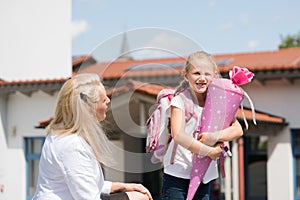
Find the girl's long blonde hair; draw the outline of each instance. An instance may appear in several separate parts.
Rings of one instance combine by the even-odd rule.
[[[218,73],[218,67],[212,55],[204,51],[197,51],[192,53],[188,56],[184,66],[183,72],[187,72],[186,73],[190,72],[191,66],[191,61],[195,59],[200,59],[200,60],[208,65],[209,65],[214,68],[215,73]],[[176,89],[175,91],[175,95],[187,88],[189,85],[189,83],[185,80],[183,80]]]
[[[89,144],[93,151],[98,162],[107,165],[112,164],[112,159],[110,146],[110,142],[104,132],[96,116],[96,110],[98,102],[101,101],[100,96],[101,88],[104,90],[103,86],[98,75],[90,73],[79,74],[66,81],[60,90],[56,107],[55,114],[53,119],[47,128],[47,134],[51,133],[59,135],[72,134],[78,134]]]

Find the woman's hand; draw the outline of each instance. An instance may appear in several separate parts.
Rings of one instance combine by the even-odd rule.
[[[113,182],[112,185],[111,192],[126,192],[129,198],[129,199],[138,200],[151,200],[153,199],[148,189],[141,184],[135,183],[127,183],[117,182]]]
[[[148,198],[152,200],[152,197],[148,189],[141,184],[131,183],[126,183],[125,186],[126,193],[128,191],[136,191],[144,194],[148,196]]]

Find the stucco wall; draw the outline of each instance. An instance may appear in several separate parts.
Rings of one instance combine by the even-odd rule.
[[[249,94],[253,101],[256,109],[265,112],[279,116],[283,117],[288,121],[290,128],[300,128],[300,122],[299,118],[300,108],[299,104],[300,100],[300,80],[295,80],[293,84],[283,80],[277,80],[275,81],[267,81],[265,85],[260,84],[256,81],[243,87],[248,94]]]
[[[7,69],[1,72],[1,78],[5,80],[16,80],[49,79],[67,77],[71,75],[71,26],[71,0],[53,0],[45,1],[33,0],[29,1],[9,0],[0,0],[0,20],[1,30],[0,45],[1,65]]]
[[[293,165],[292,152],[290,140],[290,130],[287,126],[282,132],[274,136],[270,136],[268,142],[268,157],[267,170],[268,192],[268,199],[273,200],[282,200],[280,199],[292,200],[294,196],[293,195],[293,190],[294,186],[293,182],[295,174],[293,172]]]
[[[256,81],[244,87],[245,91],[249,94],[253,101],[257,110],[265,112],[285,118],[289,125],[279,132],[274,132],[268,136],[268,154],[267,171],[268,193],[268,200],[279,200],[284,199],[289,200],[293,200],[293,187],[294,189],[293,180],[294,176],[293,169],[293,162],[291,142],[291,128],[300,128],[300,122],[299,118],[300,108],[299,104],[300,100],[300,83],[299,79],[291,83],[285,80],[278,80],[274,81],[268,81],[264,84],[259,83]]]
[[[39,91],[29,96],[23,94],[18,92],[10,95],[7,105],[7,122],[8,142],[8,148],[23,148],[23,138],[27,136],[36,136],[45,135],[45,129],[36,129],[35,126],[38,125],[39,121],[48,119],[48,118],[53,116],[55,106],[56,102],[57,94],[52,96],[43,92]]]
[[[7,148],[4,130],[2,124],[2,118],[0,115],[0,162],[1,160],[0,169],[0,184],[4,186],[3,190],[0,194],[0,200],[15,199],[24,199],[26,194],[24,185],[26,180],[25,179],[25,164],[24,155],[23,151],[19,149],[13,150]]]
[[[1,79],[8,80],[32,80],[49,79],[67,77],[71,76],[71,16],[71,0],[63,1],[58,0],[46,1],[35,0],[31,1],[5,0],[0,2],[0,22],[2,30],[0,41],[0,53],[2,56],[1,65],[7,69],[1,71]],[[0,111],[3,118],[0,122],[5,124],[0,129],[0,184],[4,184],[5,187],[3,193],[0,193],[0,198],[7,200],[26,200],[26,167],[23,143],[24,136],[30,136],[43,135],[45,130],[38,130],[33,127],[41,120],[47,119],[52,116],[55,96],[50,96],[42,92],[33,93],[30,97],[17,92],[9,95],[6,105],[4,98],[0,102]],[[6,134],[7,146],[4,138]]]

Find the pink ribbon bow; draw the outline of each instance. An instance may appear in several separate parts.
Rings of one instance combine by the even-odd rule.
[[[239,85],[237,86],[243,85],[247,83],[251,82],[251,81],[253,77],[255,75],[246,68],[241,68],[237,66],[234,66],[232,70],[230,70],[229,74],[230,78],[233,83],[234,84]]]

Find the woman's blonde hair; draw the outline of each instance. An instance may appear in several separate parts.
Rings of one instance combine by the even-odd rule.
[[[100,93],[105,90],[97,74],[89,73],[84,74],[79,74],[66,81],[60,90],[56,107],[55,114],[53,119],[47,128],[47,134],[52,133],[59,135],[69,134],[73,134],[75,133],[81,136],[91,147],[99,163],[102,163],[106,165],[111,164],[112,160],[110,147],[110,143],[101,126],[96,116],[96,111],[97,105],[100,100]]]
[[[204,63],[209,66],[213,67],[214,70],[217,75],[218,71],[218,67],[212,55],[204,51],[199,51],[191,53],[189,56],[188,56],[184,66],[183,72],[187,72],[186,73],[190,72],[191,68],[191,61],[195,59],[199,59]],[[185,89],[189,86],[189,83],[185,80],[183,80],[176,89],[175,91],[175,95],[179,92],[180,92]]]

